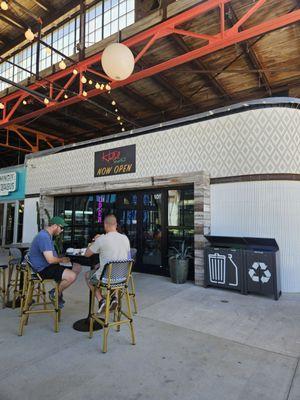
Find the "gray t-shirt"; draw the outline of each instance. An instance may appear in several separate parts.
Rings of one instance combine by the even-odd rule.
[[[100,268],[97,272],[97,277],[99,278],[101,274],[106,263],[110,261],[126,260],[131,258],[130,251],[130,243],[128,238],[126,235],[115,232],[109,232],[98,237],[95,241],[89,248],[94,253],[99,253]]]

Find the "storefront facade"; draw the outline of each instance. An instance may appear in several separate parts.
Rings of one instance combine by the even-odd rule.
[[[38,154],[27,158],[28,182],[25,203],[25,220],[34,220],[35,204],[39,200],[41,216],[45,208],[51,213],[55,211],[71,219],[71,229],[65,233],[66,243],[76,246],[88,241],[92,234],[101,229],[100,221],[109,209],[118,215],[120,225],[129,236],[133,247],[139,248],[139,264],[149,272],[166,273],[170,247],[177,246],[184,241],[189,244],[193,241],[195,282],[200,285],[203,281],[203,248],[205,244],[204,234],[208,233],[225,235],[264,236],[275,238],[280,246],[282,283],[283,291],[300,291],[300,275],[297,258],[300,246],[292,236],[300,222],[300,206],[295,197],[289,195],[290,189],[300,194],[300,154],[298,149],[300,142],[300,111],[293,106],[295,100],[288,99],[273,100],[255,103],[252,110],[248,104],[208,113],[154,127],[127,133],[125,137],[117,137],[87,143],[46,154]],[[33,231],[25,227],[23,241],[32,240]],[[294,218],[288,218],[291,212]]]
[[[13,243],[18,243],[22,242],[23,218],[24,208],[25,186],[26,171],[24,166],[19,167],[15,167],[0,169],[0,236],[1,246]]]

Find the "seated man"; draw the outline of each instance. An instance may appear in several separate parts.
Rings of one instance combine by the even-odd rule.
[[[109,261],[126,260],[130,258],[130,243],[127,236],[118,232],[117,231],[117,221],[115,216],[111,214],[106,216],[104,220],[104,227],[106,234],[100,235],[96,235],[94,241],[87,249],[85,255],[87,257],[91,257],[94,253],[99,253],[99,258],[100,264],[97,270],[90,271],[86,275],[87,284],[91,290],[91,288],[95,281],[94,279],[90,280],[92,276],[98,280],[100,279],[104,266]],[[101,292],[98,288],[95,292],[95,296],[99,302],[99,308],[98,313],[100,313],[104,310],[106,302],[102,296]],[[111,311],[115,309],[117,305],[117,300],[115,296],[112,296],[110,306]]]
[[[53,217],[50,221],[49,226],[38,233],[33,240],[29,252],[29,261],[35,271],[38,272],[42,279],[53,279],[57,282],[60,282],[59,287],[59,308],[62,308],[65,302],[62,294],[65,289],[73,283],[74,283],[81,269],[80,264],[74,264],[72,269],[59,264],[61,263],[66,264],[70,262],[69,257],[58,257],[57,253],[54,247],[53,236],[56,236],[62,233],[63,229],[66,224],[63,218],[59,217]],[[55,295],[55,289],[53,288],[49,293],[50,300],[54,303]]]

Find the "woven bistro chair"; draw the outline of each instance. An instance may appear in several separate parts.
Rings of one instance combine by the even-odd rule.
[[[21,269],[22,256],[22,252],[17,248],[10,248],[9,252],[10,256],[9,261],[8,273],[7,294],[6,292],[7,300],[9,303],[11,290],[13,291],[12,309],[15,309],[16,303],[17,298],[21,296],[22,290],[20,283],[21,283],[23,278],[22,275],[23,271]]]
[[[54,331],[59,332],[59,324],[61,311],[58,306],[58,291],[59,283],[52,279],[42,279],[40,275],[33,269],[27,257],[26,260],[25,274],[22,294],[21,309],[21,313],[19,325],[19,336],[23,335],[25,324],[26,326],[30,315],[48,314],[49,313],[54,314]],[[55,302],[54,307],[52,302],[46,300],[46,294],[45,285],[50,284],[55,290]],[[37,306],[42,306],[44,308],[36,309]],[[53,306],[48,308],[48,305]]]
[[[1,249],[0,258],[0,299],[2,303],[2,308],[4,308],[6,303],[6,293],[7,289],[6,284],[6,272],[8,268],[9,262],[9,253],[5,249]]]
[[[134,309],[134,313],[137,314],[138,310],[137,306],[136,295],[135,286],[132,274],[132,272],[131,272],[129,280],[129,294],[131,299],[133,303]],[[131,259],[133,260],[133,264],[134,264],[136,260],[137,250],[136,248],[130,248]]]
[[[131,341],[134,346],[135,342],[135,336],[129,291],[128,286],[133,262],[130,260],[124,260],[120,261],[115,261],[107,263],[105,266],[98,284],[92,288],[92,297],[90,322],[89,337],[92,338],[93,332],[94,321],[97,321],[103,327],[103,337],[102,352],[107,353],[107,339],[109,331],[112,327],[116,327],[116,331],[120,331],[120,326],[124,324],[128,324],[130,329],[131,337]],[[95,313],[95,290],[97,286],[99,289],[106,289],[106,304],[104,312],[104,319],[101,319],[99,315]],[[110,311],[110,303],[112,291],[118,299],[118,305],[115,314],[117,318],[112,318]],[[123,307],[124,299],[127,307],[126,313]]]

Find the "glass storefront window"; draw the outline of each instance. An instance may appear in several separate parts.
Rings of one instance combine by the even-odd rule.
[[[5,242],[6,244],[10,244],[13,243],[14,233],[15,212],[15,203],[7,203],[6,223],[6,235]]]
[[[23,224],[24,206],[24,202],[22,201],[19,202],[18,219],[18,225],[17,238],[17,242],[20,243],[22,242],[22,238]]]

